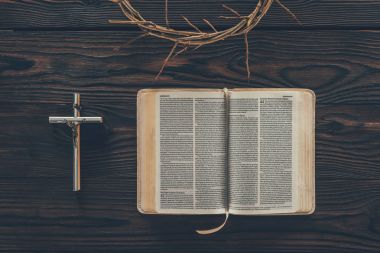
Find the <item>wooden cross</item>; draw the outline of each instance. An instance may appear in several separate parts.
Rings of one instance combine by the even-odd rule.
[[[63,123],[68,125],[72,129],[73,147],[73,191],[80,191],[80,124],[85,123],[103,123],[103,117],[80,117],[80,93],[74,93],[74,101],[73,105],[74,113],[74,117],[49,117],[49,123]]]

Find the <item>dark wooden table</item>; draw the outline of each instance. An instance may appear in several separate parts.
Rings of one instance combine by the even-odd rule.
[[[181,55],[171,61],[159,81],[152,80],[171,47],[169,43],[152,38],[145,38],[125,47],[126,42],[138,36],[140,32],[132,27],[123,27],[108,24],[107,19],[123,19],[122,14],[116,5],[108,1],[95,0],[49,1],[0,0],[0,252],[328,252],[380,252],[380,1],[372,0],[352,1],[282,0],[303,22],[302,28],[277,6],[273,7],[258,29],[250,34],[251,62],[254,77],[249,84],[245,75],[243,38],[234,38]],[[224,217],[162,216],[153,217],[139,214],[136,209],[136,91],[149,87],[299,87],[312,89],[317,93],[316,144],[316,168],[317,208],[314,215],[301,217],[231,217],[225,229],[215,235],[203,236],[195,234],[194,229],[209,227],[220,223]],[[71,192],[71,133],[67,127],[48,124],[48,115],[71,115],[72,91],[82,93],[83,115],[105,117],[105,125],[83,125],[82,130],[82,191],[78,193]],[[170,0],[170,18],[172,26],[189,28],[180,16],[184,15],[202,29],[207,29],[201,19],[206,17],[219,29],[230,25],[216,17],[227,13],[220,5],[224,3],[245,14],[252,5],[252,0],[194,0],[190,1]],[[136,1],[137,5],[147,17],[163,24],[163,0]]]

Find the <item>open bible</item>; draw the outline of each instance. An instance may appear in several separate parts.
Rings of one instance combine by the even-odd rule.
[[[137,168],[137,204],[139,212],[149,214],[218,214],[227,213],[241,215],[311,214],[315,208],[315,143],[314,138],[315,96],[312,91],[305,89],[248,89],[145,89],[139,91],[137,101]]]

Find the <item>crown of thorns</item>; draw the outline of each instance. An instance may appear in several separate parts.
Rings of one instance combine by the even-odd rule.
[[[123,24],[136,25],[142,30],[143,34],[138,37],[131,42],[146,36],[151,36],[170,41],[174,43],[168,55],[164,61],[156,77],[158,79],[170,59],[182,53],[191,47],[198,49],[199,47],[232,37],[237,36],[244,36],[245,48],[245,62],[248,79],[250,78],[251,73],[249,63],[249,51],[248,34],[254,27],[258,25],[261,20],[267,13],[274,2],[278,4],[299,23],[300,23],[296,16],[283,4],[278,0],[258,0],[255,8],[251,11],[249,15],[242,15],[226,5],[222,5],[227,11],[231,12],[232,16],[220,16],[220,18],[227,19],[235,19],[239,21],[236,25],[226,29],[218,31],[207,19],[202,19],[212,30],[208,32],[202,31],[187,18],[183,16],[185,21],[194,31],[172,29],[169,25],[168,12],[168,0],[165,0],[165,16],[166,26],[159,25],[151,21],[147,20],[134,8],[129,0],[111,0],[112,2],[117,3],[128,20],[109,20],[110,23],[117,24]],[[183,48],[176,52],[177,46],[181,46]]]

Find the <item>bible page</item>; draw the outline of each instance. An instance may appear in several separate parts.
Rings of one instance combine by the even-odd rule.
[[[228,143],[229,205],[230,213],[243,215],[264,214],[278,214],[295,212],[297,207],[297,196],[296,192],[297,180],[297,130],[297,104],[299,93],[292,91],[263,91],[259,89],[255,91],[229,91],[229,138]]]
[[[176,214],[213,214],[224,213],[226,209],[227,178],[226,163],[226,119],[225,96],[222,90],[207,91],[178,91],[158,92],[156,96],[157,123],[156,132],[157,140],[156,144],[157,170],[156,184],[158,188],[156,193],[157,212]]]

